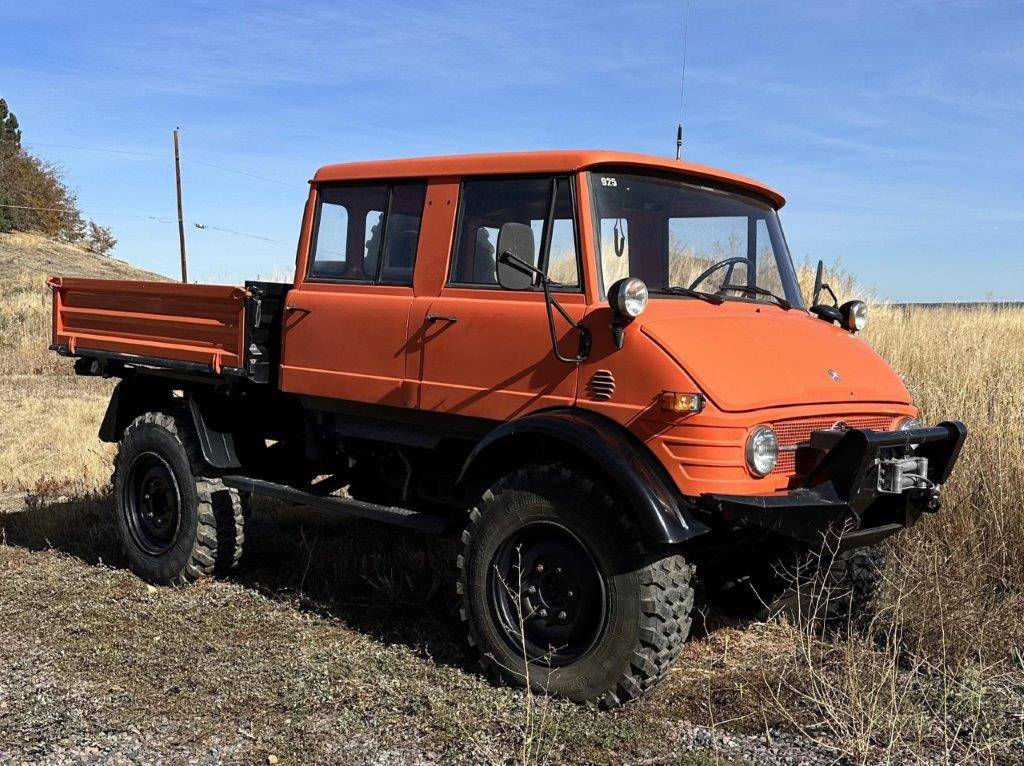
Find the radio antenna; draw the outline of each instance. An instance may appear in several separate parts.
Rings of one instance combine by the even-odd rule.
[[[680,83],[679,106],[679,119],[677,127],[675,160],[679,161],[681,158],[683,142],[683,102],[687,53],[689,19],[691,0],[687,0],[685,8],[684,19],[684,34]]]

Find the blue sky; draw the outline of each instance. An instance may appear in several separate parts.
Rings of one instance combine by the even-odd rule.
[[[184,156],[281,181],[273,184],[188,161],[183,164],[186,219],[275,240],[270,242],[208,229],[187,231],[191,277],[220,282],[290,271],[307,180],[318,165],[342,161],[426,154],[594,146],[670,155],[677,123],[684,2],[516,4],[508,3],[82,2],[16,3],[4,0],[0,33],[0,93],[16,112],[34,152],[62,164],[83,208],[119,236],[118,257],[173,276],[177,268],[177,231],[169,221],[175,219],[171,131],[180,124]],[[1024,2],[742,2],[692,1],[685,94],[686,158],[757,177],[782,191],[790,201],[781,215],[794,256],[838,260],[886,297],[910,300],[1024,298]],[[145,156],[87,151],[41,144],[112,148]]]

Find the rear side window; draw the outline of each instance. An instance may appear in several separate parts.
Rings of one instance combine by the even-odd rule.
[[[498,233],[503,224],[509,222],[525,223],[533,228],[535,245],[532,263],[546,272],[554,285],[564,288],[578,288],[580,283],[572,191],[567,178],[557,179],[549,250],[543,253],[544,232],[552,191],[552,178],[532,178],[473,179],[463,182],[460,204],[460,227],[454,246],[450,284],[498,287],[496,275],[496,250]]]
[[[324,187],[320,189],[308,275],[312,279],[319,280],[411,285],[426,189],[424,182],[389,185],[360,185]]]

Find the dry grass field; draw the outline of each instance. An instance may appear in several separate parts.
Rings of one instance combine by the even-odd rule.
[[[0,237],[0,763],[564,763],[1024,763],[1024,312],[875,309],[866,339],[904,375],[927,422],[960,416],[971,428],[971,437],[945,496],[945,510],[898,539],[880,613],[866,630],[826,634],[780,622],[747,624],[707,614],[667,682],[645,701],[608,715],[494,686],[479,675],[463,643],[453,604],[449,544],[407,533],[271,505],[257,506],[243,564],[234,576],[185,589],[149,588],[124,569],[110,520],[112,503],[106,486],[112,450],[94,438],[111,383],[71,377],[69,364],[48,354],[49,300],[40,278],[47,271],[138,276],[129,266],[23,234]]]

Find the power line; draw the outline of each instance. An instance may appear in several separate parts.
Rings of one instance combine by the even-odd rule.
[[[106,153],[162,159],[166,159],[165,155],[157,153],[102,147],[95,147],[52,143],[32,142],[28,143],[9,141],[0,142],[12,145],[21,145],[35,147],[49,147]],[[191,157],[181,156],[182,160],[227,172],[291,188],[306,190],[306,186],[296,184],[205,161],[196,159]]]
[[[164,156],[156,153],[117,149],[81,146],[49,143],[30,142],[24,145],[36,147],[34,146],[61,148],[84,151],[103,152],[108,153],[156,158],[164,159]]]
[[[166,224],[177,224],[178,218],[168,218],[152,215],[76,210],[72,208],[45,207],[5,204],[0,203],[0,208],[17,209],[51,212],[59,212],[85,214],[91,216],[127,217],[150,220]],[[256,234],[234,230],[209,224],[186,220],[185,223],[199,230],[211,230],[282,245],[289,246],[293,244]]]
[[[205,230],[209,229],[221,232],[235,235],[264,241],[283,245],[290,246],[295,243],[289,243],[259,235],[242,232],[206,224],[193,223],[191,224],[196,228]]]
[[[194,159],[190,157],[183,156],[180,158],[192,163],[209,167],[232,173],[281,185],[287,187],[306,190],[307,187],[247,172],[212,163]]]

